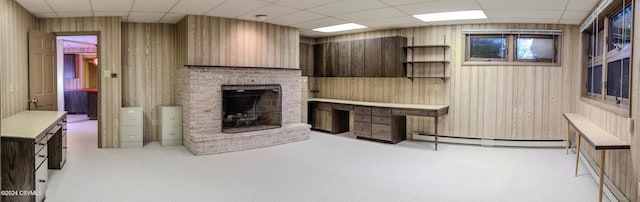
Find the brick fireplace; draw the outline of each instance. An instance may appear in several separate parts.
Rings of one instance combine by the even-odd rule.
[[[310,131],[310,126],[300,121],[302,107],[301,100],[301,71],[297,69],[238,67],[200,66],[188,66],[177,70],[178,81],[176,90],[178,102],[183,108],[183,145],[191,152],[196,155],[203,155],[229,152],[259,148],[289,143],[309,139]],[[223,114],[223,86],[238,92],[245,91],[237,88],[242,87],[256,88],[256,86],[267,86],[271,88],[269,93],[276,93],[281,94],[280,107],[280,117],[274,116],[274,112],[268,115],[259,114],[256,118],[269,119],[280,118],[280,123],[280,127],[265,127],[268,129],[259,129],[253,128],[245,132],[236,132],[232,126],[231,130],[227,128],[223,131],[223,123],[236,116],[226,117]],[[278,86],[279,90],[275,90],[273,86]],[[248,124],[243,122],[239,126]]]

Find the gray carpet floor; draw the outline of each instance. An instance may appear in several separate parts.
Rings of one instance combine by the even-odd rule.
[[[70,115],[68,160],[63,170],[50,170],[46,201],[74,202],[101,201],[323,201],[534,201],[574,201],[578,202],[597,201],[598,186],[581,162],[579,177],[573,177],[575,154],[565,155],[564,149],[506,148],[440,144],[438,151],[434,151],[432,142],[404,141],[395,145],[374,142],[317,132],[312,132],[310,140],[272,147],[217,155],[195,156],[182,147],[162,147],[156,142],[146,143],[143,148],[121,149],[97,149],[97,122],[85,120],[84,116]]]

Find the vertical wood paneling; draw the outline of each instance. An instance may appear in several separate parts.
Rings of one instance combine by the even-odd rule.
[[[294,28],[259,22],[204,16],[186,16],[186,22],[188,39],[187,44],[189,53],[187,63],[194,65],[248,66],[288,68],[299,69],[299,31]]]
[[[640,11],[637,6],[633,9],[634,15],[633,26],[634,28],[632,40],[633,44],[632,51],[632,57],[630,66],[631,68],[630,92],[631,106],[631,117],[633,120],[634,130],[630,139],[631,147],[631,155],[633,162],[633,171],[635,171],[635,180],[630,180],[632,184],[634,184],[638,187],[640,187],[640,86],[640,64],[640,50],[640,43],[635,40],[640,39],[640,32],[638,28],[640,25],[640,21],[638,17],[640,15]],[[640,191],[636,191],[636,201],[640,199]]]
[[[46,32],[95,32],[99,33],[99,46],[98,57],[100,61],[99,68],[102,71],[110,71],[116,77],[105,77],[100,72],[99,87],[99,105],[98,109],[100,122],[98,128],[99,132],[98,143],[98,147],[108,148],[119,147],[119,113],[122,101],[121,94],[121,27],[121,17],[83,17],[81,18],[63,18],[39,19],[39,30]]]
[[[2,51],[0,51],[0,83],[1,91],[0,96],[1,108],[1,112],[0,116],[3,118],[17,113],[27,109],[28,106],[26,100],[28,96],[28,57],[27,34],[29,30],[34,30],[38,28],[38,19],[13,0],[4,0],[0,2],[0,33],[0,46]]]
[[[133,106],[142,107],[144,111],[144,133],[143,137],[145,142],[156,141],[158,137],[157,125],[159,121],[157,117],[158,112],[157,107],[163,105],[171,105],[175,104],[175,73],[176,65],[174,53],[176,48],[175,37],[176,26],[172,24],[128,23],[122,23],[122,102],[123,106]]]
[[[442,133],[449,136],[525,140],[564,140],[567,124],[562,116],[562,112],[578,112],[590,118],[593,122],[625,141],[633,141],[626,129],[628,129],[626,118],[579,101],[580,86],[580,54],[576,54],[576,49],[581,52],[578,27],[569,25],[505,24],[482,24],[480,25],[456,25],[421,27],[352,34],[316,39],[318,43],[392,36],[398,35],[407,37],[410,41],[413,36],[416,45],[431,44],[441,44],[445,35],[451,48],[444,54],[451,62],[448,69],[450,78],[446,80],[421,78],[413,81],[403,78],[312,78],[314,88],[319,91],[315,97],[379,102],[392,102],[422,104],[450,104],[450,113],[441,119],[439,127],[445,128]],[[467,29],[558,29],[563,31],[560,66],[462,66],[463,48],[461,31]],[[606,167],[607,175],[624,194],[634,202],[636,199],[637,181],[627,179],[636,178],[630,151],[608,152]],[[418,117],[407,117],[408,139],[412,131],[433,131],[433,119]],[[430,50],[416,50],[416,60],[434,60],[443,58],[441,52]],[[417,67],[416,74],[430,75],[440,73],[430,69],[439,69],[427,66]],[[588,147],[584,147],[587,154],[593,159],[597,159],[598,155]]]

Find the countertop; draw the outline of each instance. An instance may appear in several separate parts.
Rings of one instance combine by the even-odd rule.
[[[358,105],[367,106],[380,107],[403,108],[408,109],[412,109],[435,110],[439,110],[448,108],[450,106],[444,105],[433,105],[411,104],[393,103],[371,102],[360,101],[342,100],[333,99],[315,98],[310,98],[306,100],[309,102],[323,102],[343,104]]]
[[[66,110],[62,112],[54,111],[43,111],[27,110],[8,117],[1,120],[1,136],[4,137],[25,138],[34,139],[40,134],[53,124],[59,119],[67,114]]]
[[[81,89],[64,89],[64,91],[80,91],[93,92],[97,92],[97,88],[83,88]]]

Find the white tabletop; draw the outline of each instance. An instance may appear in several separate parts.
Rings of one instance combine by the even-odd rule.
[[[434,105],[412,104],[393,103],[371,102],[362,101],[340,100],[335,99],[313,98],[308,98],[307,101],[335,103],[341,104],[360,105],[365,106],[382,107],[399,108],[412,109],[435,110],[439,110],[444,109],[450,107],[446,105]]]
[[[4,137],[27,138],[34,139],[45,130],[59,119],[67,114],[66,110],[62,112],[54,111],[35,111],[27,110],[14,115],[8,117],[1,120],[1,136]]]

